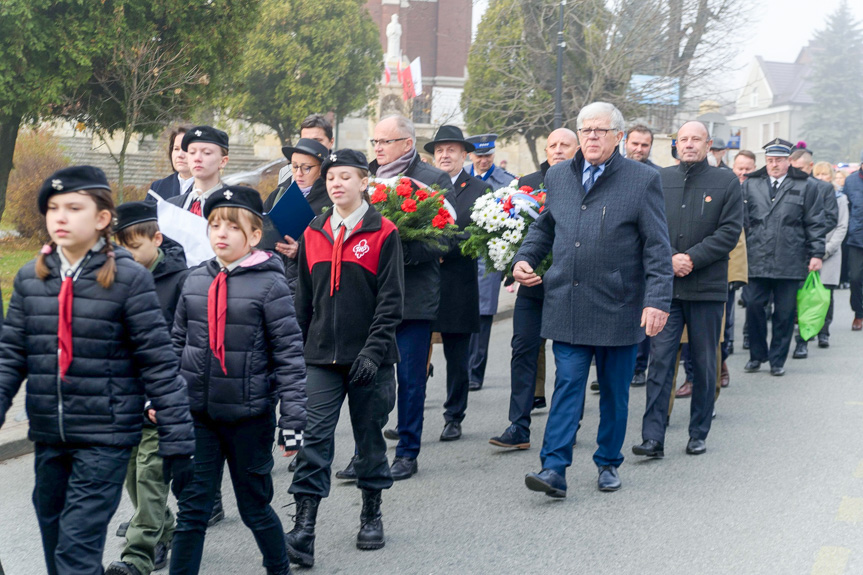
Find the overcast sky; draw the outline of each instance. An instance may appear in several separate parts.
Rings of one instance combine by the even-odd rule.
[[[745,81],[745,69],[756,55],[772,61],[793,62],[802,47],[810,41],[815,31],[824,28],[827,16],[836,10],[841,0],[756,0],[753,17],[755,22],[740,38],[729,38],[729,42],[741,42],[742,46],[735,66],[744,69],[734,74],[729,89],[739,89]],[[474,32],[488,4],[488,0],[474,0],[473,19]],[[849,5],[858,22],[863,21],[863,3],[858,0],[850,0]],[[570,0],[567,8],[572,9],[578,2]]]

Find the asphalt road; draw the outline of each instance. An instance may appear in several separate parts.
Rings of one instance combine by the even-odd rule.
[[[539,469],[539,451],[547,412],[535,413],[532,449],[519,452],[500,451],[487,443],[507,426],[510,319],[494,325],[491,357],[485,389],[471,394],[461,442],[439,443],[445,383],[441,374],[430,380],[419,474],[384,493],[383,509],[387,543],[383,551],[359,552],[353,544],[359,524],[360,494],[352,484],[335,483],[330,497],[323,502],[318,520],[316,566],[308,573],[393,574],[579,573],[700,574],[863,574],[863,333],[851,333],[847,290],[838,293],[832,346],[824,351],[812,345],[809,360],[788,360],[786,377],[742,373],[747,354],[740,349],[742,318],[737,327],[737,353],[730,358],[731,386],[722,392],[705,456],[686,456],[688,400],[678,400],[668,433],[665,460],[638,460],[628,448],[639,441],[644,388],[632,390],[625,462],[620,470],[624,488],[616,493],[599,493],[592,459],[597,423],[597,395],[589,394],[583,428],[568,475],[569,493],[565,500],[553,500],[524,488],[523,474]],[[0,559],[8,575],[44,574],[39,532],[29,498],[33,483],[32,454],[0,464]],[[259,554],[249,531],[241,524],[226,477],[227,519],[208,533],[202,572],[209,575],[262,573]],[[277,494],[274,503],[287,529],[290,479],[286,459],[279,458],[274,473]],[[124,540],[112,536],[118,524],[132,514],[126,498],[110,526],[104,563],[118,558]],[[337,469],[347,463],[353,448],[345,409],[337,438]],[[443,375],[443,353],[437,348],[433,361]],[[549,345],[549,389],[553,371]]]

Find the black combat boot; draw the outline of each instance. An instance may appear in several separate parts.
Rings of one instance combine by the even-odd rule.
[[[286,563],[282,568],[267,568],[267,575],[293,575],[290,567],[290,563]]]
[[[314,563],[315,526],[320,497],[316,496],[297,494],[295,497],[297,512],[294,518],[294,528],[289,532],[285,534],[285,540],[287,551],[290,561],[304,567],[312,567]]]
[[[361,515],[361,526],[357,536],[357,548],[361,550],[374,550],[383,548],[385,544],[381,510],[381,490],[369,490],[363,489],[362,493],[363,505]]]

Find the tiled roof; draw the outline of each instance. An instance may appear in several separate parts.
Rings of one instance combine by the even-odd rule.
[[[809,85],[808,78],[810,67],[804,64],[764,61],[761,57],[757,58],[773,93],[772,105],[789,104],[811,104],[815,102],[809,94],[808,89]]]

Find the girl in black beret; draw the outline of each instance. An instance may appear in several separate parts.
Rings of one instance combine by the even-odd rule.
[[[179,493],[191,476],[194,436],[187,395],[151,274],[122,249],[115,249],[110,240],[114,209],[110,188],[101,169],[81,165],[59,171],[46,180],[39,192],[38,202],[51,238],[38,257],[19,270],[0,342],[0,425],[23,380],[27,378],[27,407],[30,427],[29,436],[35,445],[35,484],[33,501],[41,532],[47,573],[101,575],[106,528],[119,503],[131,450],[140,442],[145,396],[158,411],[159,452],[164,459],[165,482],[173,477]]]
[[[291,561],[304,566],[313,566],[316,515],[320,500],[329,494],[335,430],[342,403],[347,395],[358,455],[355,463],[363,504],[356,544],[359,549],[379,549],[385,545],[381,514],[381,491],[393,485],[382,430],[395,403],[394,364],[400,360],[394,334],[403,314],[403,258],[396,226],[368,206],[368,165],[363,153],[343,149],[330,155],[321,168],[335,208],[314,219],[301,237],[298,260],[299,274],[295,298],[298,319],[303,333],[308,374],[307,384],[309,423],[304,444],[289,492],[294,494],[298,509],[293,530],[285,536]]]
[[[302,338],[281,259],[266,251],[255,249],[262,236],[262,201],[255,189],[231,185],[210,196],[203,209],[209,224],[209,238],[216,257],[194,269],[186,280],[177,308],[173,332],[174,348],[181,357],[181,373],[187,381],[190,406],[195,425],[195,478],[179,499],[179,520],[174,536],[171,575],[198,574],[207,527],[226,458],[242,521],[253,533],[269,575],[290,574],[282,524],[270,505],[273,495],[272,468],[276,402],[280,402],[279,426],[288,452],[295,452],[301,445],[306,422],[305,369]]]
[[[209,126],[197,126],[192,128],[183,135],[181,142],[181,149],[186,153],[186,160],[194,180],[190,190],[184,194],[170,198],[169,202],[198,215],[203,215],[204,207],[210,197],[224,186],[221,180],[221,172],[228,163],[229,141],[228,133]]]

